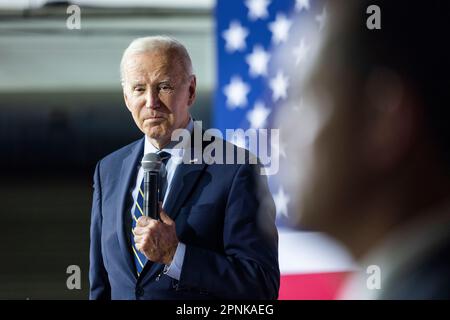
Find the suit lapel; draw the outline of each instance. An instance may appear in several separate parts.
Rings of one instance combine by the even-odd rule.
[[[206,164],[179,164],[174,175],[171,185],[171,189],[165,204],[164,209],[173,220],[176,220],[181,206],[189,196],[196,183],[200,177],[206,166]],[[164,265],[159,263],[155,263],[147,262],[147,263],[142,271],[140,278],[146,277],[148,279],[152,278],[157,272],[162,272]]]
[[[195,138],[191,140],[191,148],[186,150],[189,159],[189,163],[180,163],[177,167],[171,182],[169,193],[163,207],[164,211],[175,221],[180,211],[181,207],[192,193],[194,188],[201,177],[207,165],[198,157],[202,157],[204,148],[211,142],[208,141],[202,142],[201,153],[194,149],[194,144]],[[162,272],[164,265],[159,263],[150,264],[148,262],[141,274],[141,278],[145,276],[148,279],[152,278],[157,272]]]
[[[180,209],[182,205],[191,193],[192,189],[193,189],[204,170],[207,164],[186,164],[182,163],[178,165],[171,184],[171,188],[166,202],[163,208],[174,221],[178,215]]]
[[[203,132],[197,128],[194,129],[190,143],[190,148],[185,150],[185,154],[183,158],[183,162],[178,165],[171,183],[171,187],[166,201],[163,208],[174,221],[178,215],[180,208],[184,204],[186,199],[188,198],[207,165],[203,161],[203,150],[209,142],[207,141],[201,143],[201,150],[195,149],[195,143],[197,134],[201,134],[203,137]]]
[[[133,177],[136,177],[138,162],[142,156],[143,153],[144,139],[141,139],[131,151],[127,157],[123,160],[118,183],[119,192],[118,193],[118,201],[116,217],[117,232],[122,255],[125,259],[130,273],[136,278],[136,274],[133,259],[129,245],[128,238],[130,235],[130,230],[126,230],[124,220],[125,222],[127,212],[126,207],[127,198],[129,195],[130,185]]]

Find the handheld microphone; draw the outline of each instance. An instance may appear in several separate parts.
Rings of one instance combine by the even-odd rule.
[[[154,153],[149,153],[144,155],[141,163],[144,171],[144,194],[143,209],[144,215],[150,217],[154,219],[159,220],[159,202],[158,204],[159,196],[159,173],[161,166],[162,162],[161,158],[158,154]]]

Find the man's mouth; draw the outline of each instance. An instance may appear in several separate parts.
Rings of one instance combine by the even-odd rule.
[[[152,117],[148,117],[144,119],[144,122],[153,123],[157,123],[161,122],[165,120],[165,118],[161,116],[150,116]]]
[[[160,119],[164,119],[165,117],[158,115],[150,115],[152,116],[148,116],[143,119],[145,120],[149,120]]]

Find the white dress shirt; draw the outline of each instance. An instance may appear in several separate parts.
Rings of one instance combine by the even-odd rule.
[[[173,146],[179,142],[169,143],[164,149],[159,149],[152,145],[147,136],[145,136],[144,151],[144,155],[148,153],[156,153],[162,151],[169,152],[171,156],[166,165],[165,168],[167,176],[167,187],[163,202],[163,207],[171,190],[171,184],[176,168],[182,161],[186,145],[182,148],[173,148]],[[166,266],[163,272],[174,279],[179,280],[184,259],[186,246],[181,242],[179,242],[173,259],[170,265]],[[139,189],[144,175],[143,168],[139,167],[138,173],[132,193],[133,201],[132,212],[134,212]],[[192,118],[191,117],[186,129],[192,133],[194,126]]]

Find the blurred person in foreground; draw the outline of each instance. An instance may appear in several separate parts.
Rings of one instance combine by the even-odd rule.
[[[279,278],[277,232],[275,226],[275,207],[267,185],[267,180],[258,164],[222,164],[218,162],[207,162],[205,149],[214,142],[238,153],[238,148],[212,136],[206,139],[198,123],[194,123],[189,111],[196,97],[196,78],[193,73],[191,60],[185,47],[177,40],[163,36],[136,38],[123,53],[121,65],[123,91],[125,103],[143,137],[100,160],[95,169],[91,229],[90,266],[90,299],[274,299],[278,296]],[[143,215],[143,169],[139,166],[142,158],[146,153],[158,153],[165,164],[165,174],[160,177],[166,181],[165,196],[161,197],[160,221]],[[184,129],[190,139],[174,138],[173,133],[178,129]]]
[[[290,174],[295,178],[289,181],[296,194],[296,216],[291,218],[295,225],[324,232],[334,237],[347,247],[359,263],[361,270],[349,278],[341,293],[342,299],[450,299],[450,86],[448,33],[450,29],[449,6],[447,1],[354,1],[330,1],[327,6],[328,18],[320,47],[309,72],[297,82],[297,99],[303,98],[305,115],[299,113],[296,117],[290,112],[280,115],[280,123],[292,130],[288,131]],[[368,30],[366,23],[369,16],[366,12],[369,5],[378,5],[381,10],[381,29]],[[367,285],[370,275],[366,271],[369,266],[378,266],[381,278],[379,289]],[[309,142],[300,146],[296,128],[311,127]]]

